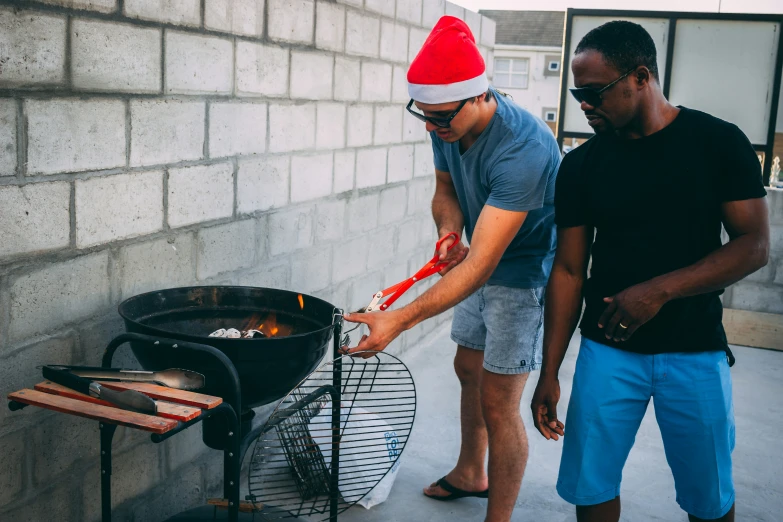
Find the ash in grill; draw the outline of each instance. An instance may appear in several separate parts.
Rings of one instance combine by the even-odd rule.
[[[262,331],[253,329],[240,331],[234,328],[225,329],[221,328],[211,333],[208,337],[237,338],[243,338],[247,339],[260,338],[264,338],[268,336]]]

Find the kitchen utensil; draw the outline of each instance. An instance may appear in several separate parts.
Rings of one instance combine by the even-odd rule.
[[[42,371],[43,377],[51,381],[84,394],[107,401],[123,409],[155,415],[157,411],[157,403],[145,395],[134,390],[118,391],[108,389],[93,381],[73,374],[68,371],[51,366],[43,366]]]
[[[106,368],[82,366],[60,366],[48,365],[52,368],[65,370],[77,376],[93,379],[120,381],[145,382],[152,382],[172,388],[183,390],[197,390],[203,388],[205,384],[205,378],[203,374],[188,370],[175,368],[159,371],[148,371]]]

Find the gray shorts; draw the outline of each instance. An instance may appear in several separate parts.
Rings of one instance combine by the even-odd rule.
[[[483,367],[488,371],[499,374],[516,374],[527,373],[540,368],[542,359],[544,287],[533,289],[526,289],[486,284],[455,307],[450,338],[458,344],[467,348],[484,351],[484,360]]]

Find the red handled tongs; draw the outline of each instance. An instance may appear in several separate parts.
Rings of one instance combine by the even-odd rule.
[[[384,290],[377,292],[373,297],[372,301],[366,307],[359,309],[356,313],[366,313],[378,311],[384,311],[390,306],[405,292],[415,283],[439,272],[447,266],[448,262],[439,262],[439,251],[442,244],[445,240],[452,238],[455,241],[448,248],[449,252],[460,240],[459,234],[455,232],[451,232],[439,240],[436,244],[434,257],[411,277]],[[387,297],[389,298],[381,304],[380,300]]]

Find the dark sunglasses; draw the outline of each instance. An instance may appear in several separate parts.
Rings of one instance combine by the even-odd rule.
[[[602,94],[609,89],[635,71],[637,67],[634,67],[612,82],[600,89],[596,89],[588,87],[569,89],[574,98],[580,103],[584,102],[596,109],[598,107],[602,104],[603,99]]]
[[[429,117],[412,109],[414,102],[412,98],[406,108],[408,112],[423,122],[428,122],[440,128],[450,128],[450,123],[457,115],[467,102],[473,98],[469,98],[462,101],[458,107],[449,115],[445,117]]]

